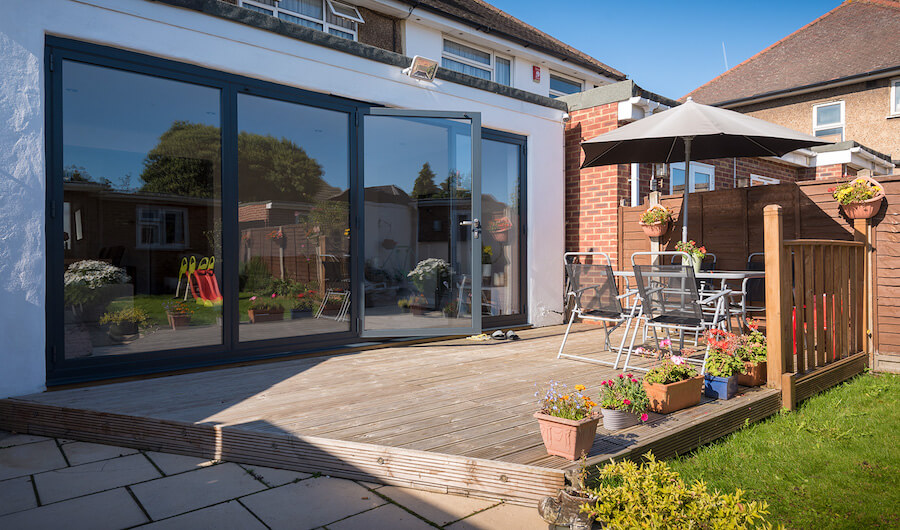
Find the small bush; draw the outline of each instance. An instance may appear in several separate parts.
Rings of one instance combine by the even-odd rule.
[[[152,320],[147,312],[139,308],[128,308],[106,313],[98,321],[101,325],[108,324],[113,324],[120,325],[124,323],[133,323],[141,327],[145,327],[151,324]]]
[[[651,453],[646,453],[646,462],[639,464],[629,461],[608,464],[599,470],[599,476],[593,486],[587,488],[588,493],[597,498],[596,502],[584,504],[581,511],[588,512],[610,529],[630,529],[637,528],[660,529],[676,528],[681,529],[731,529],[772,528],[766,520],[768,506],[765,502],[745,501],[741,489],[729,494],[710,492],[702,481],[698,481],[689,486],[665,463],[656,460]]]
[[[241,290],[252,291],[269,290],[272,276],[264,259],[259,256],[254,256],[249,260],[242,264],[239,275],[240,287]]]

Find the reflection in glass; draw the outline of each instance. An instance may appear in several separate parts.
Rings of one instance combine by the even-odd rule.
[[[220,90],[129,72],[68,61],[63,63],[63,139],[64,247],[65,272],[64,281],[66,358],[112,355],[222,344],[220,280],[221,244],[221,185]]]
[[[241,94],[238,100],[238,213],[240,233],[239,340],[247,341],[349,330],[350,306],[349,217],[349,119],[345,113]]]
[[[520,291],[521,222],[520,213],[520,145],[490,140],[482,140],[482,212],[485,228],[482,241],[482,300],[482,312],[486,315],[502,315],[517,314],[521,312]]]
[[[365,157],[364,316],[364,326],[366,330],[413,329],[471,326],[472,289],[471,252],[471,231],[458,223],[471,219],[472,183],[471,122],[439,118],[412,118],[368,116],[365,123]]]

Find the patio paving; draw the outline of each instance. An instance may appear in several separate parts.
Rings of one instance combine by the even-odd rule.
[[[536,509],[473,498],[397,487],[253,465],[208,460],[158,452],[4,432],[0,430],[0,528],[5,530],[38,529],[96,530],[133,528],[162,529],[315,529],[322,530],[377,529],[396,530],[438,528],[467,529],[547,529]]]

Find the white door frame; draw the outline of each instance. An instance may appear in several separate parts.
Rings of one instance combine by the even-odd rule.
[[[710,174],[710,182],[709,189],[704,191],[713,191],[715,188],[715,167],[712,165],[691,161],[690,166],[691,173],[690,184],[691,184],[689,192],[693,194],[696,190],[696,173],[700,172],[706,174]],[[676,168],[684,171],[684,162],[670,163],[669,194],[675,194],[674,185],[673,172]]]

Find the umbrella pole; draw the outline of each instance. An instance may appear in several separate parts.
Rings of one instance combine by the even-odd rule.
[[[693,139],[693,136],[683,137],[685,146],[685,186],[683,200],[683,216],[682,239],[683,242],[687,242],[688,238],[688,206],[690,187],[690,169],[691,143]]]

